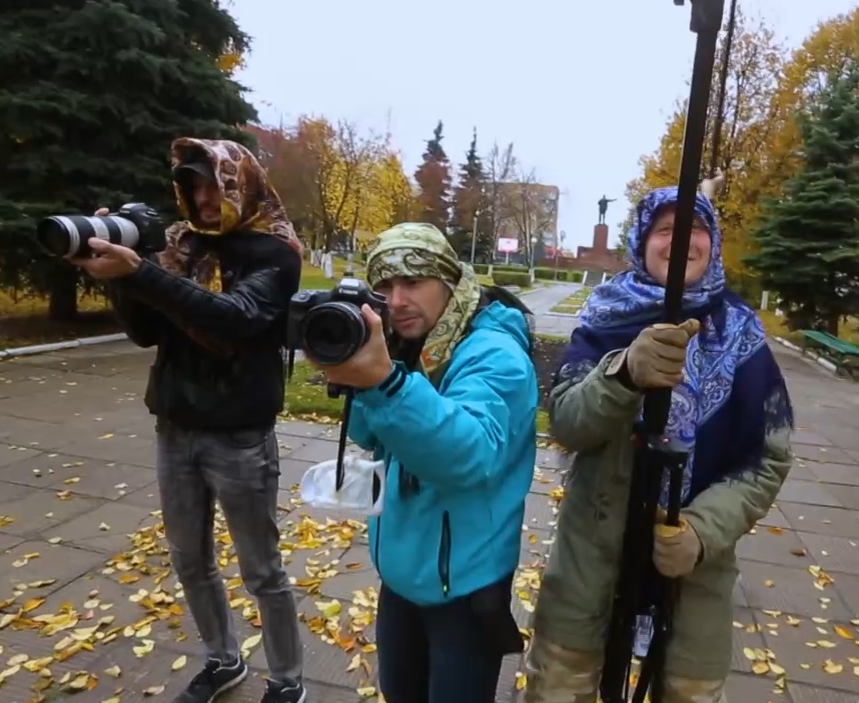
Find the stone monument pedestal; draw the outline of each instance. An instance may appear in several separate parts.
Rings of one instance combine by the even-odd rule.
[[[594,226],[593,240],[593,244],[592,248],[595,253],[603,253],[608,251],[608,226],[605,224],[598,224]]]

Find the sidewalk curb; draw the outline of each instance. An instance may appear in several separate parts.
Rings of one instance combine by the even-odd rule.
[[[126,333],[117,333],[114,334],[94,336],[59,342],[36,345],[0,350],[0,360],[36,355],[86,346],[91,346],[106,343],[128,340]]]
[[[127,340],[128,336],[124,333],[94,336],[65,341],[7,349],[0,349],[0,360],[16,358],[72,349],[80,347]],[[525,295],[545,289],[545,286],[537,286],[521,292],[520,295]]]
[[[799,353],[800,355],[805,356],[814,360],[823,368],[829,371],[834,375],[837,374],[837,367],[831,362],[815,352],[809,351],[805,351],[800,347],[781,337],[776,336],[772,338],[780,344],[785,347]]]

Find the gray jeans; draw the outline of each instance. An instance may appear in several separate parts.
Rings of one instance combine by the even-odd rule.
[[[159,420],[157,432],[157,470],[164,525],[174,568],[183,587],[186,600],[209,657],[225,662],[235,661],[241,654],[221,573],[216,562],[213,528],[215,500],[221,505],[237,555],[242,578],[247,589],[258,601],[262,627],[262,638],[271,678],[277,682],[301,676],[303,654],[295,601],[278,547],[277,500],[280,473],[277,440],[273,429],[214,432],[186,430]]]

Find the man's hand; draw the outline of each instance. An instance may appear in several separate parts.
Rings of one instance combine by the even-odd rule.
[[[328,382],[333,384],[360,389],[372,388],[383,382],[392,371],[392,362],[388,352],[381,319],[366,303],[362,308],[362,313],[371,331],[369,340],[357,353],[344,363],[338,366],[319,366],[308,356],[310,362],[325,374]]]
[[[702,546],[700,539],[694,529],[685,520],[681,519],[681,526],[675,527],[659,524],[654,525],[654,540],[653,562],[660,574],[670,578],[683,577],[692,572],[700,559]]]
[[[127,247],[113,244],[97,238],[89,238],[88,244],[93,253],[92,258],[82,257],[76,257],[69,259],[71,263],[85,270],[95,279],[111,279],[122,278],[134,273],[141,264],[141,260],[137,253]],[[103,216],[108,214],[108,208],[101,208],[95,212],[95,216]]]

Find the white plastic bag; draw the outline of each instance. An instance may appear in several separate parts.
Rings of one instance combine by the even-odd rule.
[[[344,459],[344,481],[340,490],[336,491],[337,459],[324,461],[309,468],[304,475],[300,483],[300,495],[302,500],[313,507],[352,512],[362,516],[381,514],[384,497],[385,462],[373,461],[353,455],[346,455]]]

